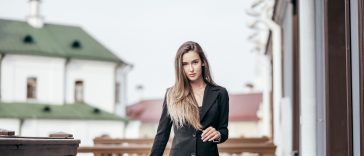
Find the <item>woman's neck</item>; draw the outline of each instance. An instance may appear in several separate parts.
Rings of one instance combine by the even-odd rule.
[[[206,85],[206,83],[202,80],[204,79],[200,79],[200,80],[194,82],[190,82],[190,84],[193,90],[199,90],[205,87]]]

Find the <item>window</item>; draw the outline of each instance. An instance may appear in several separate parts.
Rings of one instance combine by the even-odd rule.
[[[120,83],[118,82],[116,82],[115,87],[115,103],[119,103],[120,101]]]
[[[79,81],[79,80],[75,82],[75,90],[74,94],[75,102],[84,102],[84,90],[83,81]]]
[[[36,99],[37,89],[37,79],[34,77],[30,77],[28,78],[27,79],[27,99]]]

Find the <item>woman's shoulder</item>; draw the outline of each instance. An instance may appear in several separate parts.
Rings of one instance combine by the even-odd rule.
[[[212,88],[217,91],[223,94],[228,94],[227,89],[225,87],[215,84],[211,84]]]

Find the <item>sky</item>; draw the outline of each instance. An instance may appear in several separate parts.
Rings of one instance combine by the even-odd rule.
[[[179,46],[186,41],[195,41],[201,45],[209,61],[214,81],[228,90],[230,94],[242,93],[246,91],[244,84],[255,80],[255,56],[251,51],[254,45],[246,39],[254,32],[248,28],[247,22],[251,18],[244,12],[251,4],[252,0],[159,0],[56,0],[41,0],[41,14],[47,23],[79,26],[123,60],[133,65],[133,69],[128,73],[127,94],[128,104],[132,104],[142,99],[152,99],[163,98],[166,89],[174,84],[174,58]],[[0,0],[0,18],[20,20],[24,20],[29,11],[28,0]],[[144,88],[141,92],[136,89],[139,84]]]

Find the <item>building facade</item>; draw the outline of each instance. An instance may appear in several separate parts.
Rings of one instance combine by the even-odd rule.
[[[71,26],[45,23],[39,13],[40,0],[31,0],[30,4],[31,12],[26,21],[20,21],[4,19],[0,19],[0,118],[1,128],[15,131],[16,135],[29,136],[46,136],[52,133],[60,131],[73,134],[76,139],[81,139],[81,145],[92,145],[92,139],[101,135],[108,135],[112,137],[124,137],[126,98],[126,80],[127,72],[131,69],[131,65],[122,60],[105,47],[81,28],[76,26]]]
[[[363,146],[364,134],[363,123],[364,72],[363,59],[364,37],[363,33],[364,25],[364,2],[360,0],[296,0],[292,1],[276,0],[272,22],[276,24],[279,29],[270,28],[271,32],[266,50],[266,55],[271,61],[271,66],[278,66],[272,69],[273,76],[272,85],[273,132],[273,139],[277,147],[277,155],[328,156],[359,156],[364,155]]]

